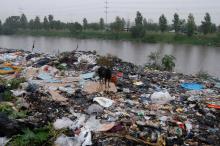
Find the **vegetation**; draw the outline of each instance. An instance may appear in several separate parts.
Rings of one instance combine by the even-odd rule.
[[[164,70],[168,71],[172,71],[173,70],[175,66],[175,61],[174,63],[175,57],[171,55],[165,55],[162,59],[162,65],[164,69]]]
[[[161,32],[163,32],[167,30],[167,20],[165,16],[163,15],[165,14],[162,14],[159,19],[159,24]]]
[[[176,12],[174,15],[173,23],[173,27],[175,31],[175,33],[179,33],[181,29],[181,22],[179,18],[179,16]]]
[[[67,133],[68,132],[67,129],[57,130],[54,129],[52,124],[49,123],[49,124],[44,127],[40,128],[37,128],[32,130],[28,129],[24,129],[22,134],[17,135],[13,136],[7,145],[8,146],[44,146],[53,145],[53,143],[56,139],[57,137],[63,133]]]
[[[19,111],[19,112],[14,110],[12,107],[13,106],[11,106],[6,103],[0,103],[0,112],[2,112],[6,114],[11,118],[15,119],[18,118],[25,118],[27,113],[25,112],[27,111]]]
[[[141,13],[139,12],[138,11],[135,19],[135,27],[134,25],[131,29],[131,34],[133,38],[143,38],[145,35],[145,29],[143,23],[143,17]]]
[[[144,18],[142,14],[138,10],[136,17],[134,21],[134,26],[130,20],[126,21],[125,19],[120,17],[116,17],[115,21],[109,24],[105,24],[104,19],[100,18],[99,22],[95,23],[89,23],[85,17],[82,21],[82,25],[78,22],[70,23],[65,23],[54,19],[53,15],[45,16],[41,22],[41,17],[36,17],[28,21],[24,13],[20,16],[11,16],[6,19],[4,23],[0,21],[0,34],[36,35],[37,36],[43,35],[46,36],[55,36],[74,37],[83,39],[90,38],[112,39],[119,40],[139,41],[143,42],[154,43],[160,42],[165,43],[170,43],[202,45],[220,46],[220,27],[215,24],[211,22],[211,17],[208,12],[206,14],[203,21],[202,21],[201,25],[196,26],[193,14],[189,14],[188,19],[180,19],[178,14],[176,12],[173,19],[172,24],[168,24],[165,14],[161,15],[159,19],[159,23],[156,23],[149,19]],[[175,31],[175,34],[172,32]]]
[[[160,57],[160,52],[151,52],[151,54],[147,57],[149,58],[149,62],[148,67],[159,70],[161,70],[161,65],[160,61],[161,55]]]
[[[29,129],[27,129],[23,130],[23,134],[17,135],[6,145],[15,146],[38,146],[43,144],[47,141],[49,137],[49,133],[47,128],[40,128],[42,129],[37,129],[33,131],[32,131]]]
[[[17,89],[19,87],[20,83],[21,83],[25,82],[25,78],[13,78],[15,79],[7,80],[1,80],[0,78],[0,84],[1,90],[2,90],[4,91],[0,93],[0,96],[4,98],[2,99],[5,101],[10,101],[14,99],[14,98],[10,90]]]
[[[194,32],[195,32],[196,28],[194,17],[192,14],[189,14],[187,22],[187,34],[189,37],[193,36]]]
[[[161,60],[161,57],[160,52],[151,52],[151,53],[148,57],[149,61],[148,62],[147,67],[158,70],[173,71],[173,70],[175,66],[175,57],[171,55],[164,55]]]

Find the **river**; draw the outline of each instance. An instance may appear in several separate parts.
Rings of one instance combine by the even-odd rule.
[[[55,54],[59,52],[70,51],[75,49],[78,43],[79,49],[80,50],[88,51],[95,50],[101,55],[110,54],[114,55],[126,61],[131,62],[138,65],[142,65],[147,62],[147,56],[152,52],[159,51],[162,55],[166,54],[170,54],[176,57],[176,64],[175,71],[178,72],[188,74],[193,74],[203,71],[220,78],[220,47],[195,46],[191,45],[164,44],[156,44],[140,43],[124,41],[101,40],[97,39],[80,39],[60,37],[44,37],[22,36],[15,36],[17,35],[10,36],[0,35],[0,48],[10,48],[21,49],[31,51],[32,45],[35,40],[35,52],[42,52],[51,54]]]

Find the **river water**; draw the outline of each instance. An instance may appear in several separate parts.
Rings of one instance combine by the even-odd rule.
[[[58,52],[69,51],[74,50],[78,44],[79,48],[77,49],[87,51],[96,50],[99,54],[104,55],[109,53],[118,57],[126,61],[134,63],[138,65],[142,65],[147,62],[147,56],[152,52],[159,51],[162,55],[166,54],[170,54],[176,57],[176,64],[175,71],[178,72],[188,74],[194,74],[200,71],[208,72],[210,74],[219,78],[220,78],[220,47],[214,47],[198,46],[188,45],[166,44],[156,44],[140,43],[124,41],[101,40],[97,39],[79,39],[60,37],[43,37],[21,36],[15,36],[17,35],[10,36],[0,35],[0,48],[10,48],[21,49],[31,51],[32,45],[35,40],[35,52],[42,52],[52,54],[57,54]]]

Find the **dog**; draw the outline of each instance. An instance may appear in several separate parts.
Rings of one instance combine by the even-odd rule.
[[[104,81],[105,84],[105,88],[108,84],[108,87],[110,87],[110,84],[112,76],[112,72],[111,68],[106,68],[102,66],[98,68],[97,73],[99,77],[100,84],[102,84]]]

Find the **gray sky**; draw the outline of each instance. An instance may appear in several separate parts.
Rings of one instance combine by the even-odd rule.
[[[220,24],[220,0],[108,0],[109,13],[108,16],[108,21],[112,21],[117,16],[123,17],[127,20],[129,19],[133,21],[138,9],[147,19],[151,19],[155,22],[158,22],[158,18],[163,12],[167,18],[169,23],[171,24],[174,12],[178,12],[181,18],[187,18],[189,13],[193,13],[195,17],[197,24],[201,22],[206,12],[209,12],[212,18],[213,23]],[[42,20],[44,15],[53,14],[55,18],[66,22],[81,21],[85,16],[89,22],[93,22],[98,21],[100,17],[105,18],[105,0],[0,0],[0,19],[4,21],[6,17],[13,15],[20,15],[21,13],[25,13],[29,19],[39,15]]]

